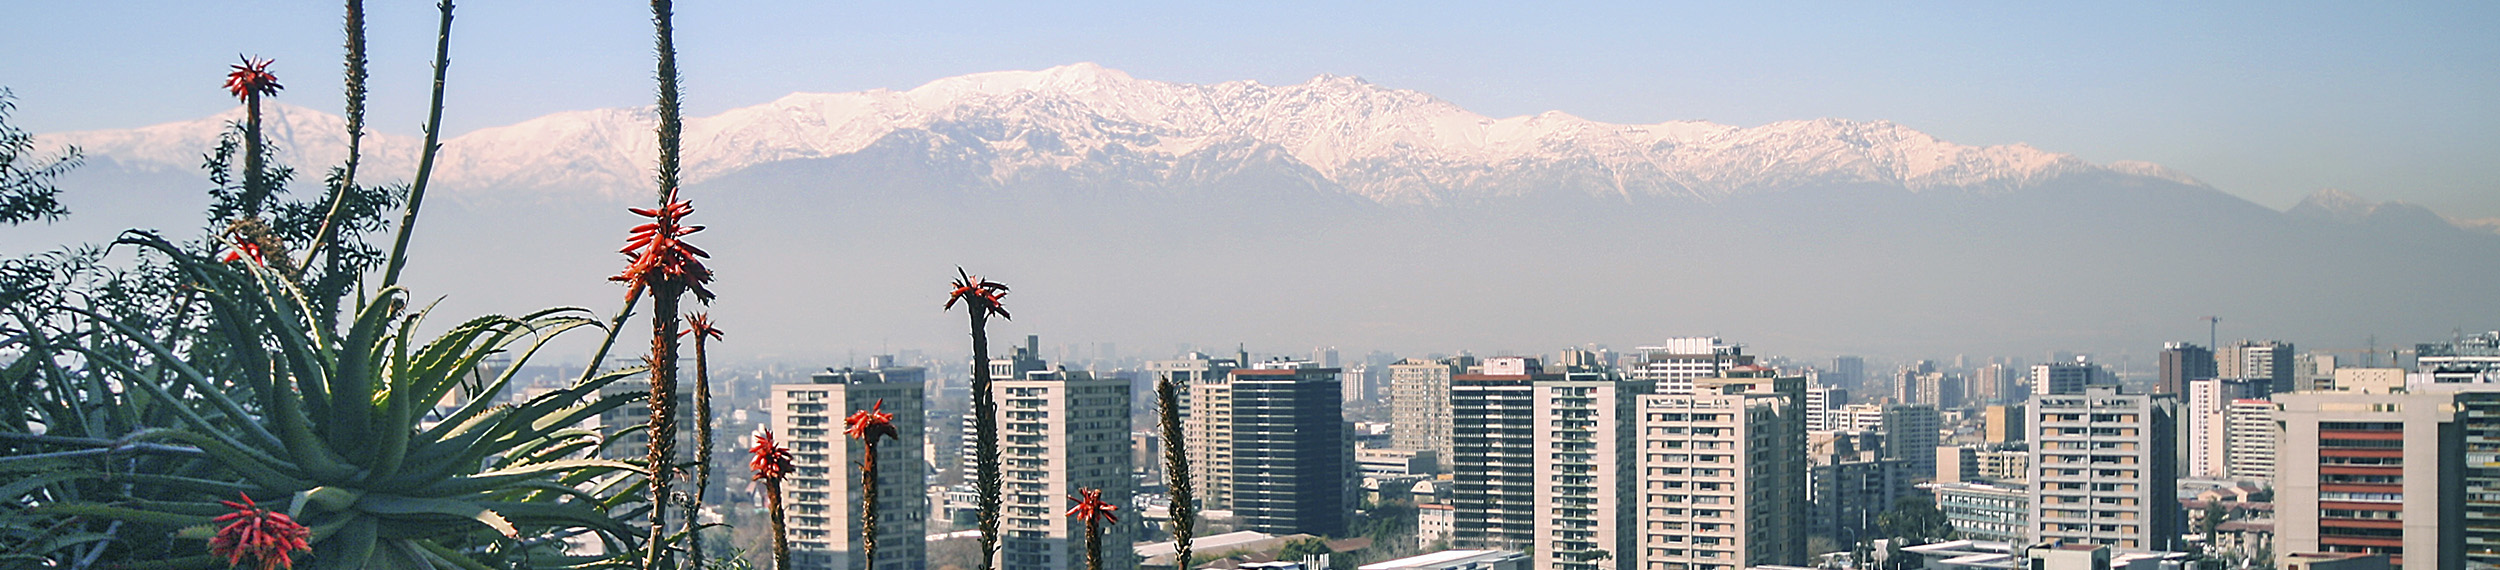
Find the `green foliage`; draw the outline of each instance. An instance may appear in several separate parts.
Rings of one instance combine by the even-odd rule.
[[[57,200],[59,189],[54,184],[54,179],[81,164],[81,155],[75,147],[65,148],[52,158],[44,158],[36,151],[32,134],[7,124],[8,115],[14,110],[14,98],[7,89],[0,88],[0,225],[15,225],[33,221],[54,221],[69,213]]]
[[[1287,543],[1277,555],[1277,560],[1284,561],[1292,561],[1299,560],[1306,556],[1314,556],[1325,555],[1334,553],[1325,540],[1318,538],[1302,538]]]
[[[1955,533],[1947,517],[1935,507],[1932,498],[1922,495],[1912,495],[1896,501],[1891,510],[1879,515],[1876,522],[1879,533],[1885,536],[1906,538],[1915,543],[1922,544],[1932,541],[1951,540]]]

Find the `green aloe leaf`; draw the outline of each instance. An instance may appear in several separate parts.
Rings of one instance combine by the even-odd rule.
[[[483,524],[508,538],[517,537],[517,529],[504,517],[485,507],[468,501],[454,499],[409,497],[392,495],[366,495],[358,500],[355,505],[356,510],[383,516],[438,515],[467,518]]]

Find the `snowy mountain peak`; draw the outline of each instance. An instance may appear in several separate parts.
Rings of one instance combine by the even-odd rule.
[[[75,145],[88,156],[108,158],[126,166],[147,170],[195,170],[230,126],[245,121],[246,109],[240,105],[204,118],[131,129],[69,132],[42,135],[39,140],[43,146]],[[274,159],[294,167],[301,173],[312,173],[343,162],[348,144],[344,117],[275,100],[263,103],[263,139],[278,150]],[[397,173],[413,170],[417,138],[368,131],[362,144],[366,155],[359,168]]]
[[[1290,160],[1347,192],[1381,203],[1441,204],[1545,193],[1620,197],[1655,196],[1710,200],[1806,185],[1872,184],[1912,190],[2011,191],[2070,174],[2104,172],[2192,183],[2192,179],[2146,163],[2098,165],[2023,145],[1969,146],[1952,143],[1889,121],[1795,120],[1747,128],[1697,121],[1613,125],[1556,111],[1506,118],[1487,117],[1422,92],[1380,86],[1352,76],[1322,75],[1298,84],[1270,86],[1253,81],[1193,84],[1147,80],[1089,62],[1038,70],[988,72],[940,79],[906,90],[792,94],[767,103],[686,120],[687,178],[694,183],[761,164],[847,155],[908,132],[933,160],[975,160],[998,185],[1048,173],[1052,176],[1154,178],[1124,181],[1151,187],[1181,184],[1204,168],[1178,168],[1186,160]],[[447,139],[437,176],[443,187],[479,197],[525,191],[588,191],[615,196],[638,196],[649,189],[655,149],[649,108],[570,111]],[[98,156],[185,168],[196,164],[230,114],[143,129],[59,134]],[[336,117],[282,104],[272,114],[287,132],[274,139],[300,156],[299,167],[337,162],[344,140]],[[415,156],[412,137],[369,137],[371,172],[405,175]]]

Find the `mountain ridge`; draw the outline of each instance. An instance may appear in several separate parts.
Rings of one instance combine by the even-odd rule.
[[[2114,174],[2205,186],[2191,177],[2148,163],[2096,164],[2023,144],[1968,147],[1888,121],[1808,119],[1741,127],[1698,121],[1627,124],[1601,123],[1558,111],[1504,118],[1485,117],[1423,92],[1382,87],[1354,77],[1321,75],[1299,84],[1269,86],[1251,80],[1196,84],[1142,80],[1089,62],[1038,70],[979,73],[936,80],[908,90],[802,93],[686,121],[687,179],[694,184],[759,164],[853,154],[900,133],[922,133],[930,156],[978,156],[995,185],[1040,173],[1081,174],[1095,162],[1119,162],[1110,170],[1170,173],[1203,149],[1272,146],[1347,192],[1378,204],[1464,204],[1545,191],[1624,199],[1659,197],[1707,202],[1805,184],[1869,184],[1915,191],[2007,192],[2078,174]],[[563,111],[508,125],[480,129],[447,139],[434,178],[458,197],[483,200],[554,196],[636,197],[650,190],[654,117],[647,107]],[[123,163],[189,169],[240,108],[205,119],[123,130],[58,133],[44,136]],[[327,113],[281,103],[270,106],[271,140],[286,151],[280,158],[300,168],[334,163],[344,155],[343,121]],[[367,135],[366,179],[406,178],[415,164],[416,137],[378,132]]]

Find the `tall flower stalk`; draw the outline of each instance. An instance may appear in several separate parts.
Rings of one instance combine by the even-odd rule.
[[[1188,570],[1191,561],[1196,513],[1193,482],[1189,476],[1190,468],[1186,452],[1182,420],[1179,409],[1179,385],[1167,374],[1160,378],[1157,388],[1164,452],[1164,467],[1170,504],[1171,530],[1176,546],[1175,570]]]
[[[629,210],[652,220],[634,229],[627,246],[620,251],[633,258],[626,271],[610,279],[629,283],[628,298],[648,292],[653,302],[651,351],[646,358],[651,380],[647,462],[652,502],[650,552],[645,562],[648,570],[666,568],[667,503],[672,499],[671,484],[676,468],[675,451],[678,342],[678,311],[681,295],[692,291],[699,301],[708,302],[714,297],[705,285],[713,278],[700,259],[709,255],[679,239],[703,228],[681,224],[683,217],[693,212],[690,203],[672,197],[661,208]]]
[[[782,482],[793,467],[791,453],[788,449],[777,444],[770,429],[765,429],[756,439],[750,450],[751,456],[750,469],[754,480],[765,483],[765,503],[768,514],[773,542],[774,566],[769,570],[789,570],[790,560]]]
[[[697,466],[694,499],[687,507],[686,519],[690,529],[698,529],[689,533],[689,556],[699,565],[706,561],[698,517],[700,508],[708,502],[709,483],[713,468],[713,417],[711,403],[711,390],[708,378],[708,341],[722,338],[724,332],[714,326],[707,314],[697,313],[687,318],[688,334],[694,338],[696,361],[695,419],[696,423],[696,460]]]
[[[338,170],[323,220],[301,266],[309,268],[326,247],[333,247],[336,239],[337,223],[354,188],[360,163],[364,118],[368,61],[365,36],[366,30],[362,0],[345,0],[344,32],[345,36],[345,126],[347,138],[347,158]],[[334,271],[340,264],[338,256],[332,255],[329,267]]]
[[[647,290],[652,300],[652,340],[650,354],[646,357],[651,377],[648,467],[653,507],[645,570],[669,569],[667,509],[676,466],[675,451],[679,308],[682,295],[691,291],[706,304],[714,297],[705,286],[713,277],[699,259],[709,255],[679,239],[703,228],[679,224],[692,209],[690,204],[678,198],[681,121],[678,78],[673,41],[673,4],[668,0],[652,0],[657,60],[659,126],[656,130],[658,145],[657,185],[661,202],[657,208],[631,210],[653,221],[636,228],[624,252],[635,259],[626,272],[610,279],[630,283],[629,299]]]
[[[1102,570],[1101,524],[1106,521],[1114,523],[1119,522],[1116,513],[1118,506],[1103,501],[1101,497],[1102,491],[1098,489],[1079,489],[1080,495],[1069,497],[1075,503],[1066,514],[1076,518],[1084,523],[1086,528],[1087,566],[1088,570]]]
[[[425,125],[417,172],[409,188],[403,217],[399,225],[393,248],[385,266],[382,288],[388,288],[397,284],[407,257],[406,253],[417,217],[430,181],[431,172],[440,147],[439,138],[449,58],[448,51],[454,11],[452,0],[442,0],[437,4],[440,15],[428,119]]]
[[[996,406],[988,364],[987,318],[993,314],[1003,318],[1012,318],[1000,303],[1010,288],[1005,284],[972,276],[959,267],[959,278],[951,283],[952,289],[944,308],[949,310],[958,302],[964,303],[969,315],[972,352],[972,410],[975,420],[975,449],[981,553],[980,570],[993,568],[997,550],[1002,481],[1000,472],[998,430],[995,410]]]
[[[242,63],[233,66],[225,82],[226,89],[246,106],[244,137],[245,187],[242,201],[243,215],[256,216],[272,191],[264,171],[265,158],[263,149],[261,100],[265,96],[275,96],[283,87],[268,70],[271,60],[247,57],[242,57]]]
[[[879,399],[870,410],[857,411],[845,419],[846,433],[850,438],[862,440],[864,448],[861,465],[861,537],[864,568],[875,569],[879,512],[879,472],[877,464],[879,443],[881,439],[900,439],[893,421],[893,415],[882,411],[883,400]]]

